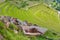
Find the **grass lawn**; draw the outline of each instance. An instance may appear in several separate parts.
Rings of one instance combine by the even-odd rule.
[[[54,31],[60,33],[60,19],[58,19],[58,16],[57,11],[53,10],[55,9],[50,8],[44,4],[42,4],[35,6],[32,7],[27,10],[19,9],[14,5],[13,5],[8,2],[0,4],[0,16],[4,15],[5,16],[9,16],[17,18],[23,21],[26,20],[29,22],[34,23],[32,24],[37,24],[42,27],[44,27],[52,31]],[[31,40],[29,39],[34,40],[46,40],[46,39],[40,36],[38,37],[33,36],[32,38],[29,38],[21,33],[20,35],[21,35],[21,39],[22,40]],[[53,35],[52,32],[48,31],[44,36],[49,36],[50,38],[54,38],[54,40],[56,39],[57,40],[57,38],[60,38],[58,35],[59,35],[59,34],[56,36]],[[25,38],[26,38],[27,39],[25,39]],[[20,36],[19,36],[19,37],[20,37]]]

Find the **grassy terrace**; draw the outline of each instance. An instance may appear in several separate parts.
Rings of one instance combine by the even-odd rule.
[[[0,16],[4,15],[4,16],[10,16],[15,18],[17,18],[24,21],[25,20],[29,21],[30,22],[34,24],[38,24],[40,26],[47,28],[52,31],[59,32],[60,33],[60,20],[58,19],[58,15],[57,12],[54,9],[50,8],[44,4],[40,4],[41,5],[34,6],[30,8],[28,10],[18,9],[17,7],[11,4],[8,2],[0,4]],[[19,35],[17,35],[17,37],[20,37],[21,40],[30,40],[31,39],[31,40],[47,40],[44,38],[40,36],[39,37],[36,37],[34,36],[32,37],[32,39],[31,38],[29,38],[21,33]],[[60,37],[58,37],[59,34],[56,36],[53,35],[52,32],[49,31],[45,35],[50,37],[50,38],[54,38],[55,39],[55,38],[60,38]],[[10,32],[10,33],[8,32],[9,34],[14,35]],[[14,39],[17,40],[17,39]],[[19,35],[21,35],[19,36]],[[14,36],[13,37],[14,38]],[[21,37],[20,36],[21,36]],[[19,40],[19,39],[18,39]],[[57,39],[56,40],[57,40]]]

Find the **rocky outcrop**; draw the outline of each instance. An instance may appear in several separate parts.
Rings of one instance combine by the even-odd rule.
[[[3,37],[0,33],[0,40],[3,40]]]

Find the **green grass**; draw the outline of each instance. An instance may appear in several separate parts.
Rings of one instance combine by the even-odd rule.
[[[50,8],[44,4],[41,4],[36,6],[34,6],[30,8],[28,10],[19,9],[15,6],[9,3],[9,2],[6,2],[6,3],[0,4],[0,14],[2,16],[4,15],[4,16],[11,16],[11,17],[17,18],[23,21],[26,20],[29,22],[33,23],[33,24],[38,24],[39,26],[44,27],[52,31],[54,31],[60,33],[60,19],[58,19],[58,14],[57,14],[57,11],[55,11],[54,9]],[[20,40],[30,40],[31,39],[31,40],[47,40],[41,36],[37,37],[34,36],[32,38],[29,38],[21,33],[20,31],[20,34],[19,34],[20,36],[16,35],[16,40],[19,40],[20,39]],[[60,37],[58,37],[59,34],[56,36],[53,35],[52,32],[50,32],[49,31],[44,36],[49,36],[50,38],[54,38],[55,39],[55,38],[60,38]],[[13,33],[8,31],[7,35],[8,34],[8,38],[10,36],[10,33],[12,38],[14,38],[15,35],[14,36]],[[10,39],[10,40],[13,40],[13,39]],[[13,35],[13,36],[12,35]],[[20,38],[19,37],[20,37]],[[18,38],[19,38],[19,39]],[[8,39],[7,40],[8,40]],[[57,39],[56,40],[57,40]]]

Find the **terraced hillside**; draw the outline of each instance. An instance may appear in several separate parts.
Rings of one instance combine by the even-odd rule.
[[[39,26],[47,28],[52,31],[58,32],[59,35],[60,31],[60,20],[58,19],[58,15],[56,11],[53,9],[49,7],[44,4],[40,4],[32,7],[27,10],[22,9],[18,9],[15,5],[13,5],[8,2],[0,4],[0,13],[1,17],[2,15],[6,16],[9,16],[20,19],[21,20],[26,20],[34,24],[38,24]],[[44,35],[46,35],[52,38],[53,37],[54,38],[58,38],[54,36],[49,32]],[[31,40],[40,40],[40,39],[44,40],[46,39],[44,39],[41,37],[42,38],[39,37],[35,38],[35,37]],[[39,39],[38,39],[38,38],[39,38]]]

